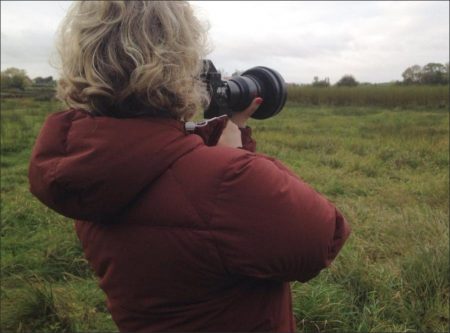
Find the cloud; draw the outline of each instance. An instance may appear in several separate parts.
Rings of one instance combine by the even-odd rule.
[[[271,2],[255,5],[247,3],[241,11],[230,3],[222,2],[220,6],[209,3],[194,3],[202,8],[203,12],[209,14],[212,27],[210,32],[215,48],[210,57],[217,62],[217,67],[221,67],[228,71],[247,68],[259,64],[274,67],[284,74],[286,81],[311,82],[314,75],[322,77],[328,76],[333,81],[337,81],[343,74],[352,73],[360,80],[379,82],[401,79],[401,73],[407,67],[415,63],[423,65],[432,61],[445,62],[449,58],[448,2],[301,2],[275,3]],[[250,13],[258,18],[246,19],[244,13]],[[252,10],[247,6],[253,6]]]
[[[32,32],[16,34],[2,33],[2,40],[1,57],[2,69],[5,67],[12,67],[25,68],[30,77],[54,75],[55,70],[50,64],[50,59],[55,50],[53,43],[53,36],[46,32]]]
[[[2,70],[9,67],[16,67],[25,69],[30,77],[56,75],[56,71],[50,64],[51,59],[55,53],[54,40],[57,27],[68,7],[72,2],[62,1],[9,2],[1,1],[1,66]]]
[[[263,65],[276,69],[290,82],[311,82],[314,76],[329,77],[333,83],[345,74],[352,73],[359,81],[382,82],[401,79],[401,74],[405,68],[414,64],[424,65],[429,62],[449,62],[449,2],[435,1],[350,1],[346,2],[310,1],[241,1],[237,2],[219,1],[191,1],[196,13],[201,20],[208,21],[210,26],[209,35],[214,48],[210,56],[217,67],[231,74],[235,69],[244,70],[257,65]],[[1,1],[2,29],[1,41],[2,69],[12,66],[26,69],[31,77],[56,75],[56,71],[49,65],[49,58],[54,50],[53,46],[55,30],[71,2],[61,1],[5,2]]]

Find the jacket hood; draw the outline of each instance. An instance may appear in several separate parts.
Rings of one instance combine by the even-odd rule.
[[[107,222],[113,221],[122,214],[144,188],[149,186],[177,160],[203,143],[202,139],[196,135],[186,135],[183,122],[170,118],[145,117],[121,119],[107,117],[96,117],[79,110],[71,109],[69,110],[52,114],[46,120],[34,146],[29,167],[30,191],[43,203],[61,214],[74,219]]]

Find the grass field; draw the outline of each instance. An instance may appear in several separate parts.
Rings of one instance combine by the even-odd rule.
[[[299,332],[408,332],[419,331],[448,332],[449,328],[449,142],[449,109],[386,109],[375,107],[303,107],[290,103],[279,115],[269,120],[251,122],[258,145],[256,150],[276,157],[292,168],[299,176],[336,203],[351,224],[353,233],[337,260],[317,278],[305,284],[293,283],[294,309]],[[106,310],[105,299],[84,259],[73,229],[73,222],[59,216],[43,206],[28,192],[27,177],[28,158],[35,138],[46,115],[62,107],[57,102],[26,99],[2,99],[1,104],[1,220],[1,332],[108,332],[117,330]]]

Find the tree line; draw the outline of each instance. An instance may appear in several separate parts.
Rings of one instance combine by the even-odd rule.
[[[33,86],[52,87],[56,87],[56,82],[52,76],[44,77],[37,77],[33,79],[30,79],[25,70],[12,67],[1,72],[1,89],[15,89],[23,91],[27,88]]]
[[[438,63],[429,63],[424,66],[414,65],[409,67],[402,73],[403,81],[396,81],[393,83],[400,85],[444,85],[449,84],[449,63],[444,64]],[[46,77],[37,77],[31,80],[27,75],[25,70],[12,67],[1,72],[1,89],[17,89],[22,91],[31,86],[39,86],[52,87],[56,86],[56,82],[52,76]],[[353,87],[362,84],[351,74],[345,74],[333,85],[338,86]],[[331,86],[329,78],[320,79],[316,75],[310,85],[314,87],[327,87]],[[236,70],[231,76],[241,75],[241,71]],[[361,83],[365,85],[370,85],[370,83]]]
[[[398,85],[444,85],[449,84],[449,63],[444,64],[438,63],[429,63],[424,66],[416,65],[409,67],[402,73],[403,81],[395,81],[394,83]],[[352,74],[346,74],[339,79],[335,84],[335,86],[340,86],[353,87],[362,84],[356,80]],[[319,79],[319,77],[315,76],[311,85],[315,87],[327,87],[331,86],[329,78]],[[364,85],[370,85],[370,83],[362,83]]]

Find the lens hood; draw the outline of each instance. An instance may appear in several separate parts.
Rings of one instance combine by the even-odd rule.
[[[247,70],[241,74],[241,76],[250,78],[258,82],[260,89],[260,97],[263,98],[263,103],[252,116],[252,118],[259,119],[264,119],[272,117],[281,111],[287,99],[287,90],[285,82],[281,75],[275,70],[262,66],[258,66]]]

